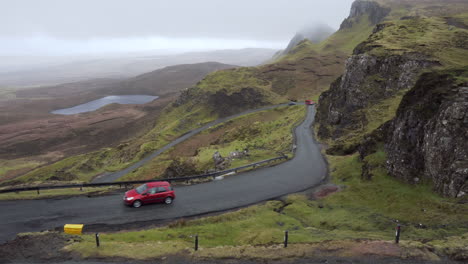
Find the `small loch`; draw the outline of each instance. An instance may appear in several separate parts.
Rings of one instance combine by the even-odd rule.
[[[51,112],[53,114],[70,115],[89,112],[94,111],[106,105],[114,103],[121,104],[144,104],[152,101],[158,98],[158,96],[140,95],[111,95],[95,100],[68,108],[60,109],[55,110]]]

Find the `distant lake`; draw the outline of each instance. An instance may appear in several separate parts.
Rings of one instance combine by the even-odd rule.
[[[50,113],[54,114],[69,115],[94,111],[106,105],[114,103],[121,104],[144,104],[152,101],[158,98],[158,96],[140,95],[111,95],[113,96],[108,96],[92,101],[69,108],[55,110]]]

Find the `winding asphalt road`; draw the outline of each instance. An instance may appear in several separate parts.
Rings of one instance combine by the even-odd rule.
[[[175,188],[177,197],[173,204],[169,206],[161,204],[149,205],[136,209],[124,206],[122,199],[124,193],[90,198],[86,197],[74,197],[66,199],[56,199],[21,201],[6,201],[0,202],[0,243],[14,238],[17,233],[37,231],[59,227],[69,223],[96,224],[118,225],[128,223],[129,228],[137,222],[145,222],[172,219],[231,209],[256,203],[291,193],[299,192],[319,184],[326,177],[327,166],[313,137],[310,128],[314,120],[315,110],[314,106],[309,106],[307,116],[304,122],[295,129],[297,144],[296,154],[293,159],[273,167],[264,168],[228,177],[222,180],[195,185]]]

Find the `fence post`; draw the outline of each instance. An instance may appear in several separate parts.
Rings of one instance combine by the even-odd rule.
[[[37,195],[41,194],[40,193],[40,189],[38,187],[37,189]]]
[[[83,188],[82,190],[83,186],[80,186],[80,191],[83,191]]]
[[[99,247],[100,247],[99,234],[100,233],[95,233],[96,241],[96,246]]]
[[[396,232],[395,243],[397,244],[399,243],[401,228],[400,224],[398,224],[396,228]]]
[[[194,250],[197,251],[198,249],[198,241],[199,243],[198,238],[198,234],[196,234],[195,237],[195,245]]]
[[[284,248],[287,248],[288,244],[288,230],[285,231],[284,240]]]

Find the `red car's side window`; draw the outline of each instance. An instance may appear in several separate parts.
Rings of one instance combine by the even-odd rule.
[[[168,190],[164,187],[159,187],[158,189],[158,193],[166,192]]]

